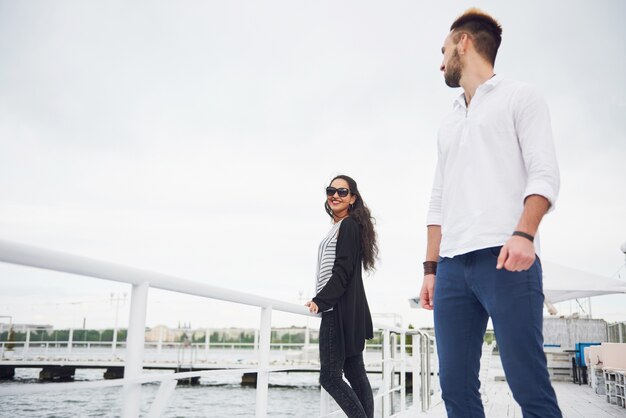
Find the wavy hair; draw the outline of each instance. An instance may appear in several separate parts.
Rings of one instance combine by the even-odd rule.
[[[338,175],[331,180],[330,184],[337,179],[343,179],[349,184],[350,193],[356,197],[354,204],[349,206],[349,216],[356,220],[360,228],[361,244],[363,255],[363,266],[365,270],[369,271],[374,269],[374,265],[378,255],[378,246],[376,240],[376,233],[374,229],[375,220],[371,215],[369,208],[365,204],[361,195],[358,189],[356,181],[347,175]],[[333,219],[333,213],[326,199],[325,204],[326,213]]]

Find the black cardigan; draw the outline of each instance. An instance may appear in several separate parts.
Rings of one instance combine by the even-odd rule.
[[[336,250],[336,256],[331,277],[322,290],[312,299],[318,307],[320,312],[333,308],[335,323],[339,331],[339,347],[345,354],[346,358],[360,353],[364,350],[365,340],[373,338],[373,325],[362,279],[362,255],[360,227],[353,218],[349,217],[343,220],[339,229]]]

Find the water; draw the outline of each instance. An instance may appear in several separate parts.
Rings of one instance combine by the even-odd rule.
[[[63,392],[56,392],[3,397],[0,417],[28,418],[33,417],[65,418],[84,417],[119,417],[121,413],[121,387],[113,387]],[[178,386],[169,401],[164,417],[254,417],[256,392],[255,388],[241,387],[240,382],[241,376],[229,374],[217,374],[208,379],[201,379],[199,386]],[[319,413],[320,392],[317,383],[317,374],[311,373],[270,374],[270,385],[268,403],[269,417],[302,417],[304,412],[315,414]],[[14,382],[2,382],[2,386],[37,382],[39,369],[16,369],[16,376]],[[142,415],[148,412],[158,389],[158,384],[143,384],[142,389]],[[102,378],[103,369],[77,369],[75,381],[98,380]],[[36,383],[53,385],[54,383]]]
[[[200,417],[253,417],[255,411],[256,389],[248,387],[241,387],[241,374],[223,373],[217,372],[201,380],[198,386],[178,386],[171,397],[163,416],[168,418],[181,417],[189,418]],[[30,418],[35,417],[57,418],[92,417],[119,417],[121,413],[121,387],[102,388],[1,397],[0,417]],[[320,391],[317,373],[295,373],[271,373],[269,379],[268,416],[277,418],[290,417],[318,416],[320,408]],[[253,350],[214,350],[209,352],[210,361],[222,361],[229,358],[231,362],[240,362],[245,363],[254,356]],[[55,383],[38,383],[39,369],[24,369],[16,368],[15,380],[0,382],[2,386],[30,383],[55,385]],[[147,414],[159,387],[159,383],[142,384],[142,415]],[[93,381],[102,379],[104,369],[76,369],[75,381]],[[100,349],[90,353],[72,352],[72,358],[100,358]],[[381,377],[378,373],[369,376],[375,393],[381,383]],[[286,353],[273,351],[271,357],[277,360],[285,357]],[[163,355],[171,358],[176,356],[171,352]],[[380,358],[380,354],[373,353],[372,359]],[[146,370],[145,373],[162,373],[164,372]]]

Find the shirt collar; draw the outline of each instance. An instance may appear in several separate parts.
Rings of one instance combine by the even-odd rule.
[[[477,88],[476,93],[480,90],[485,93],[491,90],[497,86],[501,82],[503,78],[501,75],[496,74],[487,80]],[[454,100],[454,108],[461,107],[466,109],[466,105],[464,91]]]

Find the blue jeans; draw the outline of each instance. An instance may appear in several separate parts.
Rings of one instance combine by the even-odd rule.
[[[524,418],[562,418],[555,394],[550,382],[546,359],[543,349],[543,337],[542,333],[543,309],[542,271],[538,258],[529,270],[521,272],[511,272],[495,268],[501,246],[474,251],[451,258],[440,258],[435,284],[434,303],[434,317],[437,348],[439,357],[442,394],[449,418],[485,418],[479,390],[480,386],[479,374],[483,340],[488,320],[491,317],[502,362],[508,384],[516,401],[521,407]]]
[[[320,359],[320,384],[335,400],[339,406],[349,418],[373,418],[374,404],[371,386],[367,377],[362,354],[345,358],[338,346],[338,337],[333,312],[323,312],[319,337]],[[343,372],[350,385],[343,380]]]

